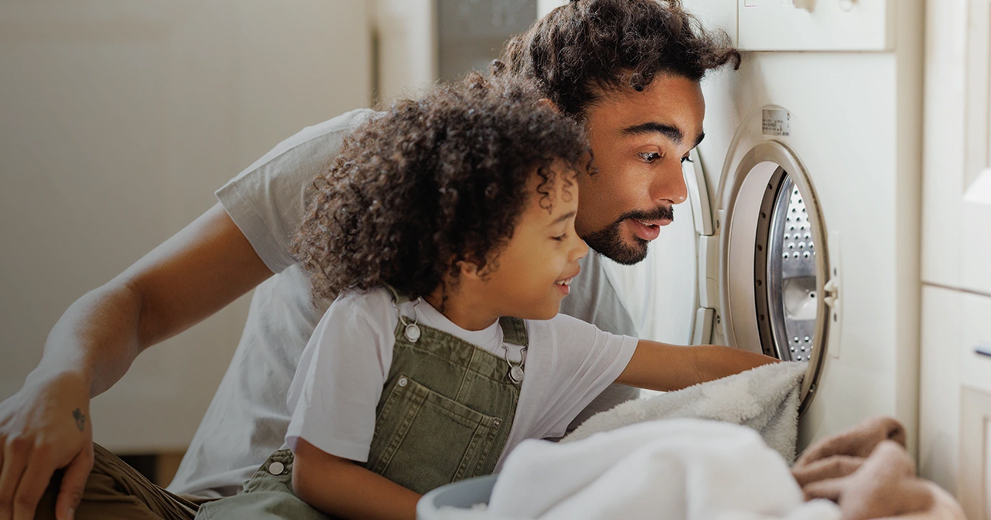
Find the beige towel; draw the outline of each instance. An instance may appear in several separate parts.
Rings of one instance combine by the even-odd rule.
[[[832,500],[838,504],[845,520],[864,520],[906,515],[910,518],[927,519],[965,519],[957,503],[947,494],[930,482],[917,478],[914,462],[905,450],[905,430],[899,422],[889,417],[879,417],[868,420],[849,430],[823,440],[809,447],[792,467],[792,474],[802,489],[806,500],[821,498]]]

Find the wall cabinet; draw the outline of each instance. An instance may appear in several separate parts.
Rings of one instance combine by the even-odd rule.
[[[923,280],[919,467],[922,475],[955,492],[970,519],[991,520],[991,112],[991,51],[991,4],[986,0],[950,0],[927,3],[924,164],[922,276]]]

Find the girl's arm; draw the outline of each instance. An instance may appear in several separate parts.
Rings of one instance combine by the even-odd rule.
[[[293,490],[298,497],[313,507],[329,515],[355,519],[403,519],[416,520],[416,504],[421,495],[397,484],[349,460],[329,454],[300,438],[297,442],[294,453],[293,474]]]
[[[742,372],[766,364],[778,362],[777,359],[760,354],[728,347],[710,345],[685,347],[644,340],[640,340],[630,362],[615,382],[641,388],[664,391],[675,391],[700,383],[710,381]]]

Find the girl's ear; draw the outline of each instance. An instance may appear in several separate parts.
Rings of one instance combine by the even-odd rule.
[[[458,262],[462,276],[473,278],[479,278],[479,272],[477,264],[467,260],[463,260]]]

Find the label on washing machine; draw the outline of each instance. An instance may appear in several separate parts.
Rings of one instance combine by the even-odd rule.
[[[781,136],[790,136],[790,113],[784,109],[763,109],[762,131],[764,135]]]

